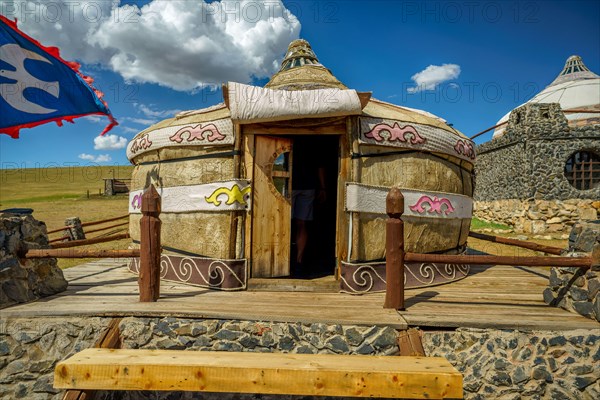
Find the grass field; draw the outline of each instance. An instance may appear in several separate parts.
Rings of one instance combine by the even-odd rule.
[[[35,218],[46,223],[48,231],[63,226],[65,219],[71,217],[79,217],[84,223],[123,215],[128,213],[128,195],[108,196],[98,194],[104,190],[103,178],[130,178],[133,166],[118,166],[102,167],[92,166],[87,167],[32,169],[14,169],[0,170],[0,209],[21,207],[33,209]],[[535,255],[536,252],[469,238],[469,246],[475,249],[498,255]],[[88,246],[91,249],[127,249],[130,239]],[[504,225],[488,223],[473,218],[472,229],[490,228],[495,229],[508,229]],[[79,259],[59,259],[60,268],[66,268],[88,261]],[[531,239],[535,242],[558,247],[566,247],[566,240],[545,240]],[[60,233],[50,235],[50,239],[60,237]],[[500,234],[509,237],[514,237],[515,233]]]
[[[104,190],[104,183],[103,178],[130,178],[133,166],[112,166],[108,167],[90,166],[88,167],[78,167],[35,169],[12,169],[0,170],[0,209],[15,208],[30,208],[34,210],[33,214],[35,218],[46,223],[48,230],[64,226],[65,219],[72,217],[78,217],[84,222],[100,220],[123,215],[128,213],[128,195],[110,196],[105,196],[98,194]],[[101,249],[126,249],[131,240],[122,240],[117,242],[112,242],[94,245],[88,248]],[[64,268],[82,263],[88,260],[72,259],[59,259],[59,265]],[[60,237],[60,233],[50,235],[50,239]]]

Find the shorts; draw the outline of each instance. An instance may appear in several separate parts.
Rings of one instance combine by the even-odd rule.
[[[292,190],[292,218],[307,221],[313,221],[313,211],[316,192],[313,188],[312,190]]]

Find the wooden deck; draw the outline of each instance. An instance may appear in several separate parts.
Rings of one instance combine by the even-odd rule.
[[[474,267],[468,277],[459,282],[427,288],[406,291],[407,311],[399,312],[382,309],[384,293],[357,296],[332,292],[284,291],[261,291],[227,292],[212,291],[192,286],[162,281],[160,301],[153,303],[138,303],[137,277],[126,270],[125,264],[109,260],[100,260],[64,270],[65,276],[69,282],[68,290],[58,295],[37,301],[0,310],[0,319],[12,317],[71,316],[166,316],[292,322],[391,326],[397,329],[405,329],[410,326],[450,328],[469,327],[511,329],[567,330],[576,329],[600,329],[599,323],[564,310],[548,306],[542,302],[542,292],[548,281],[548,270],[541,268],[505,267]]]

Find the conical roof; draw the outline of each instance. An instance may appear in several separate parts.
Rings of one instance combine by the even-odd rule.
[[[568,58],[563,69],[555,79],[545,88],[531,99],[523,104],[540,103],[559,103],[563,110],[585,110],[580,113],[569,113],[565,115],[570,125],[575,126],[582,124],[593,123],[597,123],[597,113],[584,112],[590,110],[596,111],[600,109],[600,76],[590,71],[585,65],[580,56],[574,55]],[[493,138],[499,137],[504,134],[506,127],[504,123],[508,121],[512,109],[500,119],[496,125],[503,124],[494,130]]]
[[[577,55],[573,55],[568,58],[562,71],[557,77],[549,86],[551,86],[575,80],[588,79],[599,78],[600,76],[590,71],[584,63],[581,57]]]
[[[265,88],[287,90],[304,90],[328,88],[348,89],[330,71],[320,63],[309,43],[303,39],[298,39],[291,42],[286,53],[280,69],[265,86]]]

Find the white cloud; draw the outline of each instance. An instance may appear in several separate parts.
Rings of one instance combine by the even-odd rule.
[[[132,134],[136,134],[141,131],[139,130],[141,129],[137,129],[129,127],[124,126],[120,126],[121,129],[126,133]]]
[[[455,64],[444,64],[440,66],[434,65],[430,65],[422,71],[415,74],[410,78],[415,82],[416,86],[417,87],[407,88],[408,93],[414,93],[426,90],[434,90],[439,84],[456,78],[460,75],[461,69],[459,65]]]
[[[118,73],[128,81],[144,83],[154,83],[182,91],[191,91],[230,80],[248,82],[254,77],[265,77],[274,73],[281,57],[290,41],[299,37],[301,23],[279,0],[263,1],[252,0],[212,2],[179,0],[175,1],[153,0],[141,7],[116,1],[11,1],[0,0],[3,12],[8,18],[19,18],[20,28],[46,45],[59,46],[65,59],[77,59],[89,64],[97,63]]]
[[[134,106],[143,114],[147,117],[152,118],[164,118],[171,117],[178,113],[182,111],[178,109],[164,110],[155,110],[150,107],[143,104],[138,103],[134,103]]]
[[[159,119],[141,118],[130,117],[126,117],[121,119],[126,120],[142,125],[151,125],[159,121],[157,120]]]
[[[126,138],[112,134],[108,135],[100,136],[95,137],[94,142],[94,150],[116,150],[121,149],[126,147],[128,142]]]
[[[107,154],[95,156],[90,154],[82,153],[83,154],[79,154],[78,158],[88,161],[98,163],[108,162],[112,161],[112,158]]]

